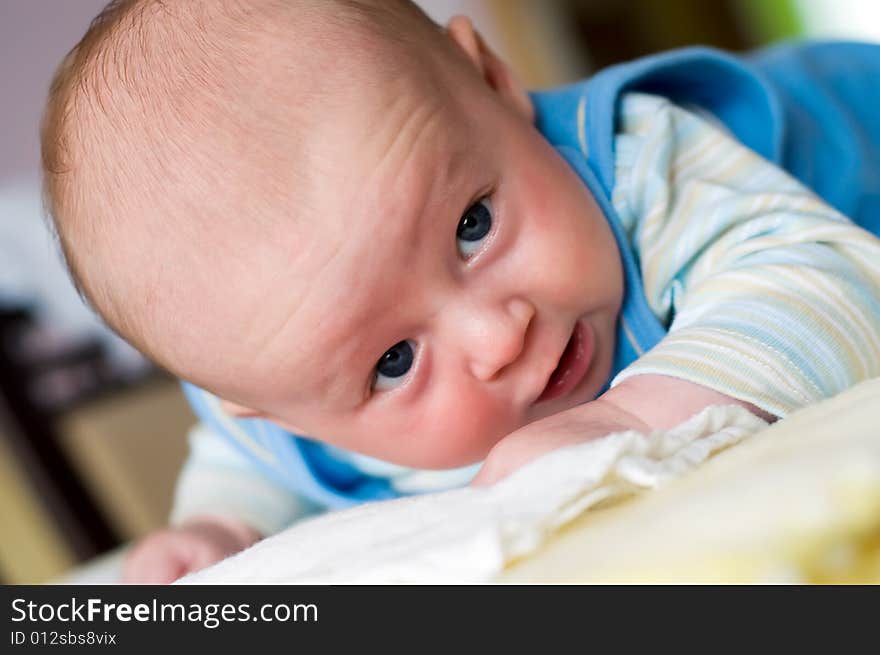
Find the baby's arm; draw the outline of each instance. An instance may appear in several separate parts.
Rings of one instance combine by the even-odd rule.
[[[494,448],[476,482],[490,483],[546,451],[631,428],[643,432],[675,425],[711,404],[739,404],[767,420],[821,400],[880,373],[880,240],[851,223],[784,172],[756,155],[707,121],[652,95],[627,97],[623,135],[618,137],[618,179],[613,203],[633,237],[640,260],[646,297],[655,313],[670,323],[668,335],[615,378],[609,391],[595,401],[532,424],[506,437]]]
[[[189,573],[202,569],[250,546],[264,536],[242,521],[213,515],[194,517],[178,525],[154,532],[139,541],[125,559],[122,580],[123,584],[167,584]]]
[[[630,378],[611,389],[595,400],[527,425],[504,438],[491,450],[483,466],[472,482],[476,485],[491,484],[508,475],[516,469],[550,451],[602,437],[614,433],[633,430],[647,435],[656,430],[672,428],[711,405],[740,405],[770,423],[775,417],[748,403],[694,383],[672,377],[646,374]]]
[[[618,135],[618,181],[612,200],[622,219],[629,222],[641,266],[645,293],[653,312],[669,325],[667,336],[616,377],[611,387],[639,375],[665,375],[692,382],[749,403],[779,417],[840,392],[862,380],[880,375],[880,240],[851,222],[782,170],[763,159],[711,123],[660,98],[636,95],[625,98],[624,134]]]
[[[133,548],[125,563],[123,581],[127,583],[166,583],[216,562],[251,545],[260,539],[276,532],[311,510],[310,506],[287,489],[269,480],[242,454],[204,424],[199,424],[189,433],[190,454],[178,480],[170,527],[148,535]]]

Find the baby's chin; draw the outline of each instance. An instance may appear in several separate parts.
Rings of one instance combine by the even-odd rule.
[[[509,434],[528,423],[522,422],[493,435],[485,433],[459,439],[452,438],[456,433],[461,434],[460,426],[450,425],[441,427],[439,431],[435,428],[429,431],[434,438],[424,441],[423,447],[409,449],[405,452],[395,449],[367,447],[362,454],[390,463],[409,468],[438,471],[462,468],[478,464],[485,460],[492,448]]]
[[[596,399],[605,386],[610,374],[610,356],[606,362],[601,359],[595,363],[595,367],[590,371],[580,385],[569,394],[559,398],[543,402],[537,402],[530,407],[528,412],[529,418],[526,424],[576,408]]]

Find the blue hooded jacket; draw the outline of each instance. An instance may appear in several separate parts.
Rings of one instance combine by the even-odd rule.
[[[638,263],[610,201],[614,185],[615,129],[622,95],[632,90],[664,96],[681,105],[700,107],[717,117],[742,143],[801,181],[836,209],[873,233],[880,234],[880,45],[837,42],[785,44],[741,58],[707,48],[691,48],[664,53],[607,68],[587,80],[556,89],[532,94],[538,130],[556,147],[592,192],[613,230],[624,266],[626,292],[619,320],[613,376],[658,342],[667,330],[651,312],[644,295]],[[399,495],[385,478],[370,476],[332,456],[320,443],[289,433],[263,419],[224,419],[212,396],[185,382],[183,387],[199,419],[249,455],[270,476],[318,505],[335,508]],[[587,129],[579,133],[578,124],[585,124]],[[578,121],[579,111],[587,120]]]

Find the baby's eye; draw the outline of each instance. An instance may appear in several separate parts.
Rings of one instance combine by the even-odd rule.
[[[393,388],[402,382],[405,375],[410,369],[414,358],[413,347],[409,341],[401,341],[394,345],[381,356],[376,366],[373,386],[374,390],[385,390]]]
[[[469,257],[479,249],[481,241],[490,233],[492,226],[492,213],[491,204],[488,198],[483,198],[469,207],[464,213],[459,222],[456,233],[458,249],[465,258]]]

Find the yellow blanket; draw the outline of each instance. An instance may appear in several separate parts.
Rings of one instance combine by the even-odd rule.
[[[538,551],[520,561],[509,564],[496,580],[503,582],[576,583],[585,582],[711,583],[730,582],[880,583],[880,378],[861,384],[832,399],[796,413],[711,459],[692,473],[657,490],[607,508],[590,510],[552,536]]]

